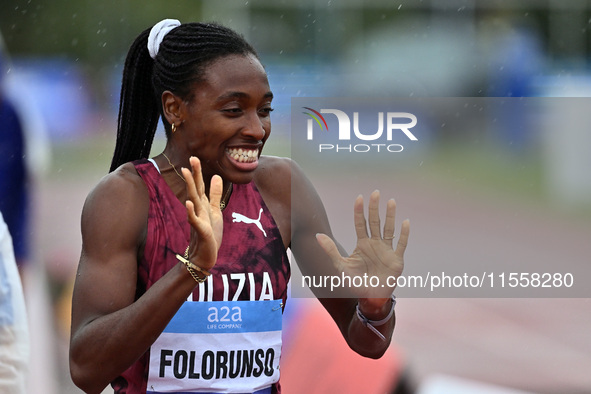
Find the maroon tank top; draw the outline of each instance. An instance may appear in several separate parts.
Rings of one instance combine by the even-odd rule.
[[[234,184],[230,199],[223,213],[224,226],[222,243],[219,250],[216,264],[210,271],[211,275],[206,282],[197,286],[188,301],[221,301],[282,299],[285,305],[287,294],[287,286],[290,275],[290,266],[282,239],[276,224],[255,185],[252,181],[247,184]],[[138,266],[137,299],[169,270],[179,262],[176,257],[177,253],[182,255],[189,244],[190,236],[190,226],[187,220],[186,208],[176,197],[154,165],[149,160],[139,160],[133,163],[137,171],[146,184],[149,195],[148,225],[144,255]],[[147,351],[138,361],[112,382],[115,393],[146,393],[149,353]]]

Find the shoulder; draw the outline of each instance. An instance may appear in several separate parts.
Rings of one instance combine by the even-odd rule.
[[[255,174],[254,180],[258,188],[270,187],[274,189],[285,188],[289,191],[292,185],[297,186],[304,184],[309,183],[300,166],[294,161],[289,158],[272,156],[261,156],[259,166]]]
[[[149,202],[148,192],[144,182],[135,169],[132,163],[126,163],[102,178],[89,194],[85,202],[82,214],[82,232],[92,232],[114,226],[120,228],[130,226],[141,227],[141,221],[147,217]]]
[[[94,188],[87,197],[86,204],[90,204],[105,200],[110,200],[129,199],[142,194],[147,194],[145,184],[135,169],[132,163],[126,163],[121,166],[112,172],[104,176]]]
[[[254,181],[258,188],[272,193],[278,195],[292,195],[297,196],[301,194],[306,196],[310,193],[316,194],[314,187],[301,168],[297,163],[289,158],[270,156],[261,156],[259,166],[255,174]]]
[[[290,202],[291,184],[291,167],[292,161],[286,158],[271,156],[261,156],[259,160],[259,165],[254,175],[254,182],[266,203],[279,204],[289,207]]]
[[[284,158],[268,156],[261,157],[259,168],[255,174],[255,182],[265,201],[269,200],[279,202],[289,213],[289,215],[295,215],[293,218],[296,224],[302,221],[306,221],[309,216],[316,217],[318,212],[324,212],[324,208],[320,199],[313,185],[296,162],[288,158]]]
[[[289,158],[272,156],[261,156],[258,167],[255,173],[254,182],[261,193],[268,195],[272,195],[289,204],[294,192],[298,194],[301,192],[306,194],[313,187],[297,163]]]
[[[261,156],[259,160],[259,165],[254,176],[254,181],[259,189],[268,187],[277,188],[278,186],[285,185],[289,186],[291,177],[291,167],[293,162],[288,158],[272,156]]]
[[[273,156],[261,156],[259,160],[259,166],[255,174],[255,179],[260,178],[259,180],[262,180],[271,176],[275,176],[279,175],[284,176],[289,176],[290,171],[292,166],[294,162],[289,158]]]

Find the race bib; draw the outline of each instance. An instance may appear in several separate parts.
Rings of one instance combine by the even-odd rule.
[[[279,363],[281,350],[282,309],[281,300],[270,300],[266,301],[227,301],[205,302],[185,302],[150,349],[150,362],[147,389],[147,393],[184,393],[193,392],[206,393],[211,392],[240,393],[270,393],[272,384],[279,380]]]

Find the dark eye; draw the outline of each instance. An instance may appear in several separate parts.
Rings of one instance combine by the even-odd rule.
[[[274,109],[270,107],[265,107],[258,111],[264,116],[269,116],[270,114]]]
[[[227,114],[233,116],[238,115],[242,113],[242,109],[238,107],[234,108],[230,108],[224,109],[222,111]]]

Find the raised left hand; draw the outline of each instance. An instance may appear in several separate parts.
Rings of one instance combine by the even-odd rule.
[[[410,228],[410,223],[408,219],[403,221],[396,249],[393,249],[393,243],[395,227],[396,203],[392,198],[387,203],[386,216],[382,234],[379,213],[379,205],[380,193],[376,190],[370,195],[368,216],[369,222],[369,235],[365,215],[363,197],[359,196],[356,200],[354,206],[354,221],[357,238],[357,246],[351,255],[347,257],[341,255],[334,241],[325,234],[318,234],[317,239],[320,245],[328,255],[339,273],[351,277],[353,284],[356,281],[352,278],[361,278],[356,280],[359,284],[363,279],[363,286],[354,286],[352,290],[354,295],[360,298],[370,298],[381,299],[390,297],[396,286],[395,280],[401,275],[404,267],[404,254],[408,240]]]

